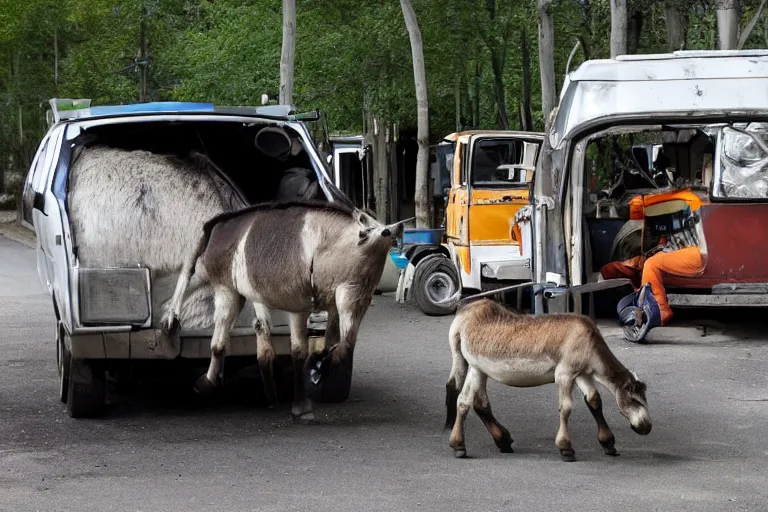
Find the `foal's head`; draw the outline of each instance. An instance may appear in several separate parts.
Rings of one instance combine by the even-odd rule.
[[[646,384],[638,379],[635,373],[631,372],[623,384],[617,389],[616,396],[617,401],[621,414],[629,420],[632,429],[637,433],[641,435],[646,435],[650,433],[652,425],[649,413],[647,408],[646,389]]]

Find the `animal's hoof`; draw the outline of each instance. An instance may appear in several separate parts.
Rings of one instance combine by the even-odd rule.
[[[605,441],[600,441],[600,443],[603,448],[606,455],[613,456],[617,456],[619,455],[617,451],[614,446],[615,446],[615,439],[612,437]]]
[[[167,337],[172,340],[175,340],[179,333],[180,329],[180,321],[178,317],[174,315],[169,315],[162,323],[161,332]]]
[[[216,389],[217,385],[208,378],[207,374],[204,374],[198,378],[194,387],[194,389],[199,395],[204,396],[210,396]]]
[[[508,444],[503,444],[498,447],[501,453],[514,453],[514,451],[512,447],[511,442]]]
[[[308,412],[298,415],[292,414],[292,418],[294,422],[305,424],[310,424],[315,422],[315,416],[313,412]]]
[[[575,453],[573,449],[568,449],[564,450],[560,450],[561,457],[564,462],[571,462],[575,461]]]
[[[466,451],[465,447],[454,448],[454,457],[457,458],[466,458]]]

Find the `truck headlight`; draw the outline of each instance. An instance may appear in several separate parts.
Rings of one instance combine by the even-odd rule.
[[[83,324],[127,324],[142,325],[149,320],[151,313],[150,299],[149,268],[78,268],[79,309],[80,319]]]

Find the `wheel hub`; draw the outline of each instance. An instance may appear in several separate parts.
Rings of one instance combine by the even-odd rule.
[[[436,303],[446,300],[456,293],[456,287],[450,276],[444,272],[435,272],[427,277],[425,284],[425,291],[431,302]]]

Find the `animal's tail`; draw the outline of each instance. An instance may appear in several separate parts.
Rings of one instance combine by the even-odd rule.
[[[170,305],[165,318],[162,324],[163,333],[173,340],[178,335],[180,328],[180,317],[182,305],[191,279],[194,274],[197,261],[207,246],[211,230],[206,226],[196,244],[194,250],[189,253],[184,261]]]
[[[457,414],[457,401],[464,384],[466,377],[468,368],[468,364],[461,351],[461,331],[463,314],[459,313],[455,317],[450,327],[449,334],[449,340],[452,356],[452,366],[450,376],[446,386],[446,414],[445,429],[449,429],[453,427]]]

